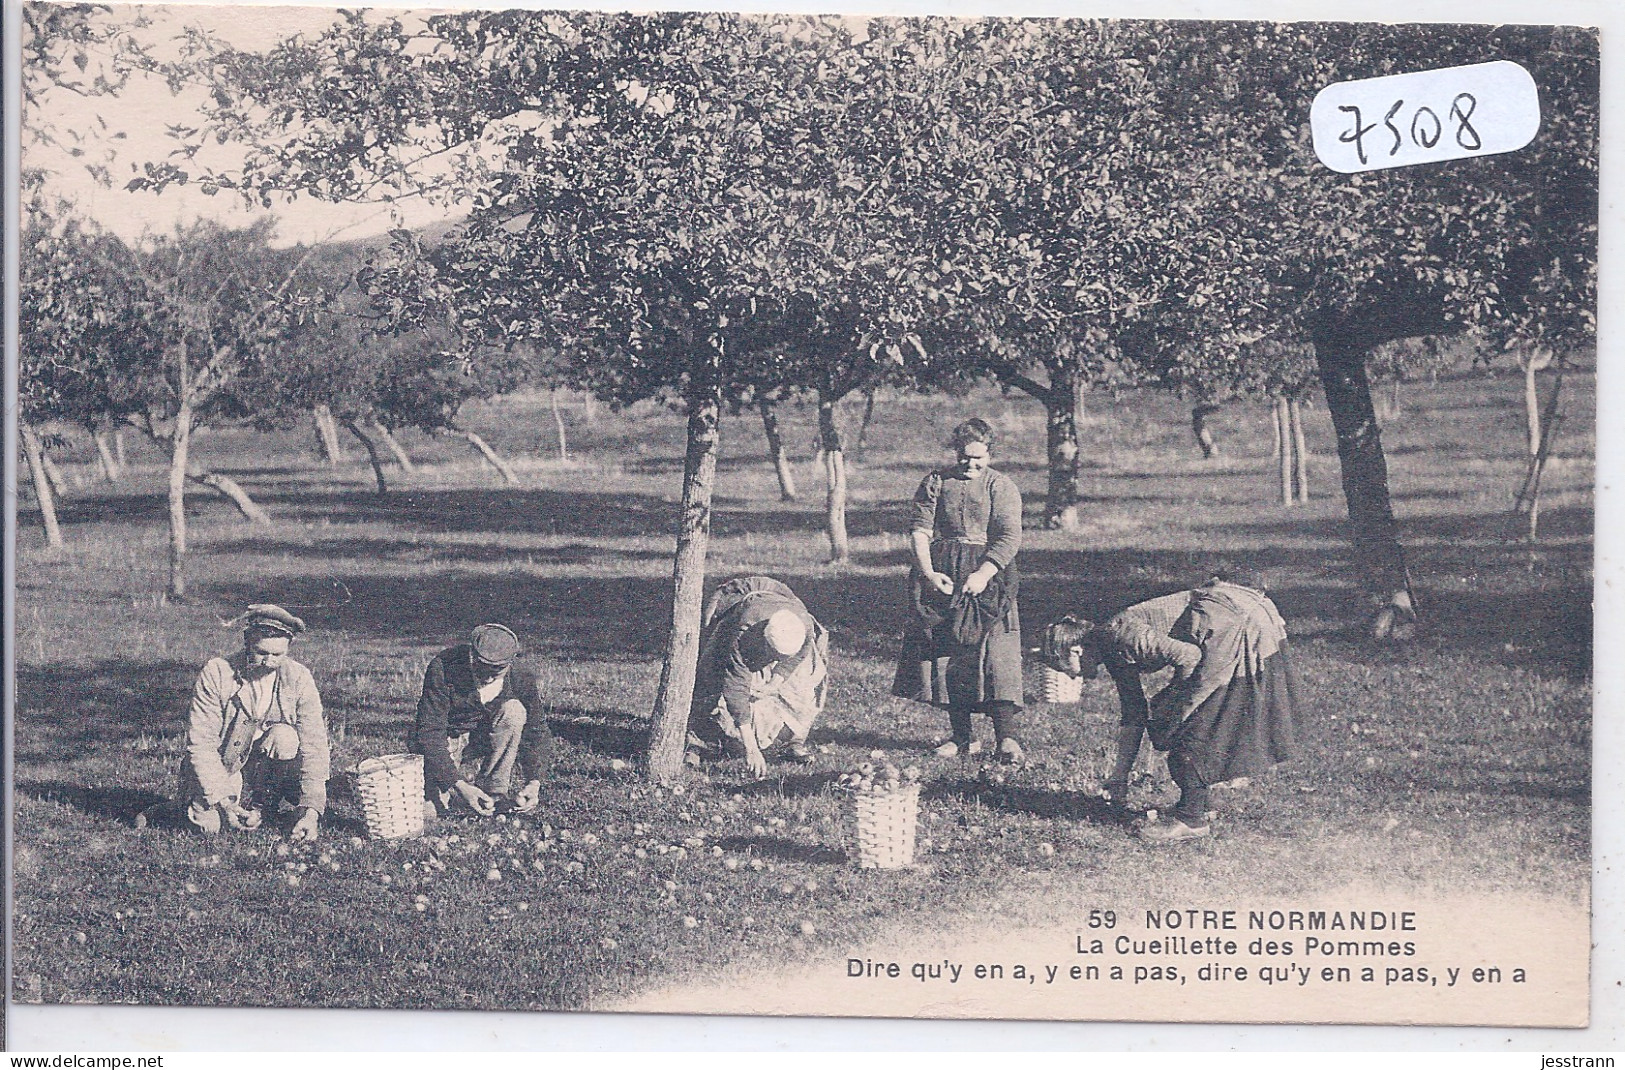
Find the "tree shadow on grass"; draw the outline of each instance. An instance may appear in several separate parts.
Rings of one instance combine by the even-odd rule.
[[[997,785],[975,777],[951,777],[931,781],[922,792],[922,801],[946,799],[962,802],[978,801],[990,808],[1012,813],[1020,813],[1050,819],[1063,819],[1117,827],[1125,825],[1124,816],[1112,808],[1105,799],[1075,791],[1055,791],[1022,785]]]
[[[793,773],[779,766],[770,766],[771,773],[766,779],[749,781],[734,790],[748,797],[809,797],[824,794],[835,782],[840,774],[834,771]]]
[[[1437,653],[1439,648],[1473,653],[1493,663],[1562,671],[1579,678],[1589,674],[1591,594],[1583,562],[1563,563],[1561,579],[1529,574],[1523,548],[1464,544],[1497,519],[1466,517],[1419,521],[1408,526],[1412,539],[1428,540],[1412,554],[1418,575],[1439,577],[1417,589],[1427,635],[1407,655],[1403,648],[1374,649],[1361,636],[1372,610],[1353,578],[1346,549],[1269,545],[1272,539],[1302,541],[1303,522],[1285,521],[1225,527],[1263,545],[1260,549],[1220,554],[1157,550],[1033,550],[1021,554],[1023,645],[1036,647],[1047,624],[1070,612],[1099,621],[1136,602],[1194,585],[1217,555],[1262,568],[1271,579],[1271,593],[1294,635],[1335,643],[1351,660],[1376,661]],[[421,574],[348,574],[349,603],[305,615],[314,628],[422,644],[450,642],[485,620],[500,620],[520,630],[532,652],[545,659],[586,658],[654,667],[666,649],[671,583],[663,576],[535,576],[519,570],[503,574],[429,567]],[[777,572],[831,631],[837,654],[888,661],[896,657],[909,618],[906,577],[889,572],[827,570],[812,565]],[[315,575],[282,579],[279,588],[284,605],[331,603],[330,579]],[[263,583],[233,580],[198,587],[223,606],[239,606],[263,597]],[[748,569],[715,570],[708,588]]]
[[[345,537],[294,543],[251,533],[243,538],[216,543],[219,550],[234,553],[257,553],[265,556],[322,560],[384,561],[428,567],[450,564],[518,564],[551,566],[566,565],[613,565],[627,562],[670,561],[670,551],[646,550],[575,543],[563,546],[535,547],[491,543],[441,542],[410,538]]]
[[[321,828],[324,833],[337,836],[347,837],[358,836],[364,839],[368,838],[369,834],[364,816],[360,810],[358,802],[346,805],[331,807],[321,818]],[[426,823],[425,832],[429,829]]]
[[[614,712],[567,709],[555,710],[548,721],[555,738],[593,753],[612,758],[635,760],[641,757],[647,748],[649,729],[648,720]]]
[[[147,808],[166,801],[166,797],[148,789],[119,786],[88,786],[56,780],[38,781],[23,780],[14,784],[18,796],[31,797],[40,801],[62,804],[91,816],[112,820],[124,824],[133,824],[135,817]]]
[[[630,492],[603,493],[577,489],[471,488],[403,491],[384,496],[331,489],[281,488],[264,491],[256,498],[279,520],[341,524],[380,523],[402,533],[561,536],[586,539],[667,536],[676,538],[681,503],[659,495]],[[824,530],[824,511],[812,503],[782,503],[717,494],[712,501],[712,530],[714,535],[819,533]],[[849,510],[848,532],[857,538],[902,529],[903,504],[885,504]],[[116,500],[105,499],[97,519],[162,521],[162,503],[133,496]],[[318,554],[326,543],[318,542],[306,550]]]
[[[126,658],[111,658],[85,665],[71,663],[17,666],[16,724],[18,729],[15,756],[18,763],[63,761],[97,752],[109,745],[127,744],[140,738],[168,736],[183,727],[186,708],[199,666],[168,660],[142,662]]]
[[[1423,638],[1454,651],[1472,651],[1496,663],[1543,672],[1558,671],[1578,680],[1590,677],[1592,658],[1592,592],[1589,567],[1594,516],[1590,508],[1562,508],[1543,513],[1542,526],[1550,539],[1570,539],[1566,544],[1541,546],[1535,553],[1550,572],[1545,577],[1532,573],[1530,547],[1508,537],[1507,516],[1499,513],[1416,517],[1402,521],[1401,535],[1415,575],[1425,577],[1415,585]],[[1260,538],[1300,537],[1306,529],[1341,538],[1342,521],[1275,521],[1226,526],[1225,530]],[[1348,641],[1358,643],[1369,608],[1348,590],[1341,599]],[[1326,614],[1326,605],[1296,598],[1303,592],[1290,588],[1272,594],[1291,628],[1299,610]],[[1366,654],[1363,661],[1404,655],[1402,650],[1391,649],[1383,654]],[[1258,563],[1268,565],[1271,555],[1262,553]]]
[[[21,781],[14,786],[19,796],[65,805],[88,815],[133,826],[138,816],[150,809],[148,828],[194,834],[198,831],[185,819],[183,804],[150,789],[116,786],[89,786],[57,780]],[[367,836],[367,827],[349,777],[340,775],[330,779],[328,791],[329,805],[320,822],[324,833],[344,836]],[[261,831],[285,837],[294,820],[294,813],[286,812],[275,816],[267,815]],[[247,832],[240,835],[254,835],[259,833]]]
[[[843,726],[839,728],[815,729],[811,735],[811,741],[815,743],[825,742],[837,745],[857,748],[866,751],[879,750],[900,751],[906,754],[917,752],[923,756],[924,752],[938,740],[918,737],[902,738],[877,732]]]
[[[1592,796],[1589,776],[1578,776],[1573,783],[1553,783],[1548,772],[1532,773],[1527,770],[1497,768],[1493,765],[1453,764],[1442,766],[1431,764],[1419,768],[1365,773],[1363,779],[1376,797],[1403,799],[1412,793],[1435,792],[1454,797],[1469,793],[1491,796],[1514,796],[1541,802],[1561,802],[1589,808]]]
[[[784,861],[802,862],[813,864],[845,865],[850,861],[847,852],[821,844],[805,844],[786,839],[767,836],[740,836],[719,839],[713,842],[729,853],[742,853]]]
[[[519,631],[529,653],[546,660],[585,657],[595,660],[646,663],[663,655],[669,618],[670,583],[657,577],[540,577],[517,572],[505,574],[437,570],[416,575],[346,575],[348,601],[333,607],[330,580],[319,575],[278,579],[279,603],[293,607],[308,605],[329,607],[302,614],[316,633],[343,631],[373,639],[386,639],[432,647],[459,641],[477,624],[497,620]],[[238,606],[263,598],[264,581],[229,581],[197,586],[199,593],[223,607]]]

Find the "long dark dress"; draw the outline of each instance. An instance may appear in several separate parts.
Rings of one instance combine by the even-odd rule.
[[[1154,703],[1153,719],[1169,726],[1166,735],[1153,731],[1159,747],[1189,759],[1204,784],[1213,784],[1261,773],[1296,754],[1296,681],[1283,623],[1273,603],[1259,591],[1218,582],[1193,590],[1191,604],[1176,626],[1174,636],[1202,647],[1202,661],[1190,678],[1165,690]]]
[[[912,530],[930,533],[932,567],[952,578],[956,589],[985,561],[994,561],[1001,573],[987,593],[1008,607],[980,641],[966,646],[952,636],[953,609],[950,597],[940,593],[914,568],[910,576],[910,614],[893,688],[895,695],[954,709],[973,710],[992,701],[1022,702],[1021,634],[1017,596],[1019,581],[1014,559],[1020,547],[1022,502],[1019,491],[1008,477],[989,468],[974,478],[962,478],[954,466],[933,472],[923,480],[912,502]]]

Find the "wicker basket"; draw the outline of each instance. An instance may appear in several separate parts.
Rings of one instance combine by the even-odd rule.
[[[849,812],[849,833],[850,853],[862,868],[902,868],[913,864],[920,788],[916,782],[896,791],[879,793],[861,792],[854,795]]]
[[[357,766],[356,795],[360,802],[367,830],[371,838],[390,839],[421,836],[424,825],[424,769],[422,755],[401,753],[367,759]]]
[[[1080,701],[1082,692],[1082,678],[1076,678],[1046,665],[1041,668],[1040,699],[1047,703],[1076,703]]]

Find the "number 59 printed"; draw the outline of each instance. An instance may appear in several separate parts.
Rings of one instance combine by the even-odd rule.
[[[1312,103],[1310,119],[1314,147],[1319,160],[1335,172],[1351,173],[1509,152],[1526,146],[1537,134],[1541,123],[1538,90],[1528,71],[1511,61],[1494,62],[1338,83],[1323,88]]]

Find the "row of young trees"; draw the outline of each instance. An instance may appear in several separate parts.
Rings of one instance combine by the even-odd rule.
[[[649,770],[658,780],[676,776],[693,677],[720,418],[730,408],[806,393],[820,404],[836,556],[842,447],[832,414],[841,398],[888,383],[991,375],[1038,398],[1048,410],[1049,522],[1076,521],[1079,393],[1116,375],[1158,378],[1210,397],[1264,390],[1280,352],[1310,352],[1335,427],[1358,564],[1374,596],[1397,615],[1412,609],[1366,366],[1368,353],[1390,339],[1463,330],[1559,351],[1591,334],[1595,280],[1597,44],[1586,31],[1549,28],[766,17],[506,11],[413,18],[348,14],[328,32],[247,54],[198,38],[175,75],[210,85],[208,113],[171,160],[151,163],[133,187],[200,182],[253,200],[431,197],[471,214],[437,246],[402,231],[365,274],[374,308],[400,325],[446,329],[474,368],[525,345],[554,352],[553,380],[617,403],[661,397],[686,413],[688,432],[670,640],[654,717]],[[1534,74],[1545,110],[1540,137],[1518,154],[1347,177],[1321,167],[1308,141],[1307,102],[1332,81],[1489,60],[1516,59]],[[243,147],[243,161],[209,168],[205,146],[225,139]]]
[[[269,430],[307,419],[316,409],[363,444],[382,493],[386,452],[404,469],[412,463],[392,433],[406,427],[464,437],[489,453],[477,435],[456,423],[463,404],[512,389],[541,370],[544,361],[526,352],[500,352],[469,366],[447,354],[454,348],[446,331],[420,330],[403,336],[375,331],[378,317],[354,285],[361,255],[351,248],[276,248],[269,221],[238,229],[204,222],[131,244],[105,232],[48,194],[42,175],[30,174],[21,237],[19,431],[49,544],[61,545],[43,426],[49,421],[78,425],[95,439],[109,476],[119,472],[107,443],[113,433],[134,428],[162,449],[168,458],[169,598],[184,599],[187,540],[185,498],[189,485],[203,486],[227,497],[250,523],[269,523],[269,516],[234,479],[200,465],[190,446],[198,429],[230,422]]]

